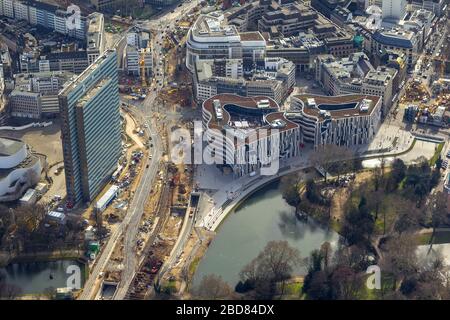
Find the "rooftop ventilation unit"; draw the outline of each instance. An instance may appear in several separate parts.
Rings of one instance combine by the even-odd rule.
[[[223,113],[221,105],[219,100],[215,99],[214,101],[213,99],[213,104],[215,113],[217,120],[222,120],[223,118]]]
[[[269,100],[265,99],[263,100],[261,100],[257,102],[257,108],[262,109],[267,108],[271,107],[270,106]]]
[[[368,112],[371,104],[371,100],[365,99],[364,98],[361,102],[359,108],[361,113],[362,112]]]
[[[307,106],[311,108],[316,107],[316,103],[314,98],[308,98],[307,101]]]
[[[280,119],[277,119],[275,120],[270,123],[270,127],[275,129],[278,128],[282,128],[286,126],[286,122]]]

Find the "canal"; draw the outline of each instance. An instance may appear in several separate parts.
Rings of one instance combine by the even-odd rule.
[[[199,263],[194,279],[194,285],[198,284],[204,275],[213,274],[219,275],[233,287],[239,280],[239,273],[244,266],[257,256],[269,241],[276,240],[287,240],[291,246],[299,249],[302,258],[308,257],[313,250],[320,248],[321,244],[327,241],[334,245],[338,244],[339,236],[334,231],[325,229],[310,219],[306,221],[300,221],[295,217],[294,208],[288,205],[282,197],[278,182],[274,182],[253,194],[237,208],[234,212],[230,213],[217,230],[217,235],[210,245],[205,255]],[[307,272],[305,267],[300,267],[295,271],[295,275],[303,275]]]
[[[18,263],[13,263],[4,268],[0,268],[0,272],[5,278],[6,283],[18,286],[22,290],[21,294],[40,294],[44,293],[46,288],[52,287],[54,288],[67,287],[67,279],[73,273],[67,273],[69,266],[75,265],[81,268],[81,284],[83,287],[84,281],[84,264],[74,260],[58,260],[56,261],[22,262]]]

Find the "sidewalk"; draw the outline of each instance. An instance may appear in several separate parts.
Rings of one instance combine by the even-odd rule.
[[[246,176],[240,178],[236,178],[231,175],[223,175],[222,172],[213,165],[198,165],[194,180],[199,190],[204,191],[202,203],[199,204],[197,227],[203,227],[209,230],[214,231],[230,211],[241,201],[250,194],[259,188],[272,181],[279,179],[283,176],[312,166],[308,159],[312,149],[306,149],[300,156],[280,162],[280,169],[276,175],[266,176],[257,175],[252,177]],[[358,153],[357,149],[353,149],[362,159],[366,158],[395,156],[399,153],[407,151],[411,146],[414,140],[410,133],[406,131],[406,134],[402,134],[396,147],[391,148],[391,151],[383,153],[374,153],[366,155]],[[380,145],[384,146],[390,144],[387,142]],[[394,129],[385,129],[389,132]],[[392,144],[391,140],[387,140]]]

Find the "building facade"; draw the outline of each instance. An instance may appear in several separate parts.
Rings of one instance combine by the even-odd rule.
[[[301,132],[302,142],[311,144],[316,148],[328,144],[332,144],[348,147],[367,144],[371,142],[379,128],[381,121],[381,98],[377,96],[361,95],[345,95],[332,97],[306,94],[291,97],[291,110],[286,113],[286,118],[299,124]]]
[[[61,8],[44,2],[31,0],[0,0],[0,14],[12,19],[22,20],[26,21],[32,25],[37,25],[52,30],[56,32],[74,37],[78,39],[86,39],[86,17],[82,16],[80,18],[80,25],[73,29],[68,29],[66,22],[69,15],[65,8]]]
[[[0,137],[0,202],[9,201],[13,201],[19,199],[27,189],[33,186],[39,182],[40,177],[43,166],[42,161],[38,155],[33,154],[26,144],[19,140]]]
[[[193,78],[194,90],[194,94],[197,101],[201,102],[217,94],[230,93],[240,95],[245,97],[264,96],[274,99],[277,103],[281,103],[288,95],[295,84],[295,65],[290,61],[280,58],[265,58],[256,68],[245,73],[245,79],[242,69],[242,59],[238,59],[202,60],[196,61]]]
[[[202,107],[203,128],[206,132],[205,136],[207,143],[203,153],[215,160],[216,165],[225,172],[228,168],[234,176],[239,177],[258,172],[276,162],[281,161],[298,155],[300,150],[300,136],[299,125],[285,118],[284,114],[280,112],[278,104],[273,100],[265,96],[251,97],[243,97],[232,94],[219,94],[204,101]]]
[[[62,124],[61,130],[66,180],[67,196],[69,201],[75,204],[81,201],[92,201],[109,180],[117,165],[121,150],[121,129],[118,84],[117,56],[115,51],[108,50],[101,56],[73,81],[66,85],[59,95]]]
[[[189,31],[186,44],[187,49],[186,56],[186,66],[193,73],[195,61],[206,59],[244,59],[244,63],[252,64],[259,59],[263,59],[265,54],[266,45],[266,41],[259,32],[255,32],[239,33],[234,25],[226,25],[222,16],[219,17],[211,15],[200,15]]]

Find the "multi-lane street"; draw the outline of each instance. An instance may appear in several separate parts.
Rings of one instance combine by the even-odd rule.
[[[99,275],[103,272],[116,245],[124,235],[124,260],[121,280],[114,296],[117,300],[124,299],[138,266],[135,247],[138,230],[143,213],[145,204],[148,198],[159,169],[160,161],[163,154],[163,142],[157,130],[158,123],[154,119],[153,114],[158,93],[165,85],[165,71],[163,49],[163,40],[166,32],[174,29],[179,19],[197,5],[199,1],[191,1],[184,3],[168,13],[162,15],[156,19],[139,25],[144,29],[154,31],[155,35],[152,39],[154,82],[150,84],[149,90],[145,100],[140,107],[129,106],[129,110],[137,120],[147,128],[152,141],[151,160],[144,158],[143,168],[144,172],[129,207],[126,216],[118,228],[114,230],[96,262],[95,266],[86,283],[80,299],[93,299],[100,285]],[[117,42],[116,47],[118,54],[120,67],[125,43],[125,37]]]
[[[158,172],[159,162],[162,157],[162,144],[160,135],[156,131],[156,123],[152,121],[152,108],[159,91],[164,86],[164,68],[160,67],[159,75],[155,75],[156,83],[155,91],[152,87],[141,108],[134,108],[130,110],[149,130],[149,135],[152,139],[153,146],[151,150],[152,154],[151,160],[145,158],[142,167],[146,168],[144,173],[137,188],[126,215],[119,227],[112,232],[110,237],[97,260],[95,266],[86,282],[79,299],[86,300],[94,298],[95,293],[99,286],[99,277],[105,268],[118,241],[120,241],[122,235],[125,235],[124,248],[125,256],[121,282],[114,298],[119,300],[124,298],[136,271],[136,253],[135,249],[136,237],[145,204],[148,198],[153,183]],[[162,32],[158,32],[156,37],[152,38],[155,66],[159,65],[159,61],[158,57],[162,57],[162,43],[164,35]],[[169,26],[168,30],[174,27],[173,22],[187,9],[183,6],[176,9],[175,14],[169,13],[171,18],[166,19],[164,15],[157,19],[158,23]],[[117,42],[116,47],[120,58],[124,49],[125,37]],[[192,6],[194,2],[189,3]]]

